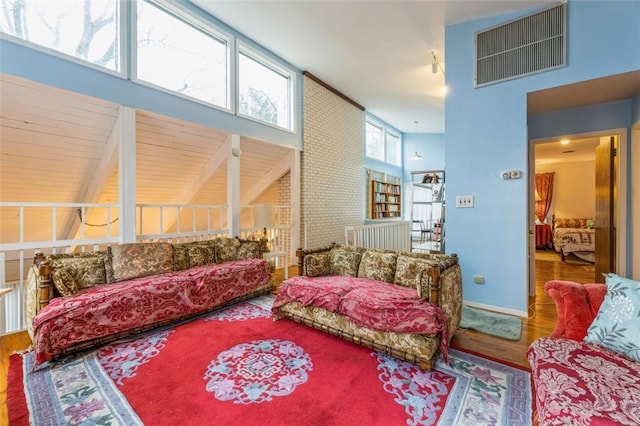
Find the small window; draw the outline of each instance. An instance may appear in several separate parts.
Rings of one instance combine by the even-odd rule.
[[[391,133],[387,132],[386,135],[386,161],[395,165],[401,166],[401,150],[400,137]]]
[[[250,50],[246,46],[240,45],[238,59],[238,114],[244,116],[279,127],[293,130],[293,103],[294,83],[293,73],[279,67],[264,57]]]
[[[186,22],[186,14],[180,13],[180,17],[154,2],[146,1],[137,1],[137,28],[136,75],[139,79],[178,93],[229,110],[229,65],[228,40],[204,25],[200,26],[200,22]]]
[[[367,120],[365,126],[365,138],[366,142],[365,153],[367,157],[399,166],[401,166],[401,137],[396,134],[389,131],[385,126],[377,124],[372,121]]]
[[[368,121],[366,123],[365,135],[366,141],[366,156],[375,159],[382,161],[385,161],[385,152],[383,135],[383,131],[382,127],[379,127]]]
[[[38,0],[22,0],[20,1],[1,1],[0,6],[0,32],[17,38],[70,56],[113,71],[120,71],[120,21],[119,8],[120,0],[64,1]]]

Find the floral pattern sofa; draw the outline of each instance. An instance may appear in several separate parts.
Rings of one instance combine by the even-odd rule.
[[[540,338],[532,343],[527,353],[531,368],[536,400],[536,414],[534,420],[540,425],[640,425],[640,282],[608,274],[606,278],[607,284],[582,284],[570,281],[553,280],[545,283],[545,289],[555,302],[558,313],[557,325],[550,337]]]
[[[218,238],[213,240],[179,244],[161,243],[137,243],[116,245],[102,251],[37,256],[27,278],[26,311],[28,330],[33,342],[36,355],[36,366],[64,355],[209,311],[272,291],[274,284],[271,266],[262,258],[259,244],[254,241],[242,241],[236,238]]]
[[[334,245],[314,250],[298,250],[299,276],[283,281],[273,306],[274,319],[287,318],[416,364],[425,369],[430,369],[441,351],[446,360],[448,345],[460,322],[462,302],[462,281],[457,255],[428,254],[388,251]]]

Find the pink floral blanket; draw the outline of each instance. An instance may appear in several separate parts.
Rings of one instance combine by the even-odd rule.
[[[36,366],[55,357],[74,345],[167,320],[180,319],[206,311],[267,284],[272,276],[268,264],[264,259],[247,259],[202,266],[176,272],[139,278],[121,282],[96,286],[85,292],[68,297],[55,298],[35,316],[33,321],[35,337]]]
[[[296,302],[303,306],[315,306],[347,317],[350,321],[359,326],[379,331],[405,333],[432,334],[441,333],[441,347],[443,355],[447,359],[448,340],[446,318],[441,309],[419,297],[415,289],[366,278],[360,278],[334,275],[317,277],[298,276],[288,279],[282,283],[272,309],[275,315],[284,304]]]

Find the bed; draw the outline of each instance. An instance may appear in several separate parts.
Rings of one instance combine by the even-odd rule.
[[[559,253],[562,261],[565,261],[567,255],[572,254],[579,258],[588,262],[593,263],[595,259],[595,230],[593,227],[593,219],[581,218],[557,218],[553,216],[553,244],[555,251]]]

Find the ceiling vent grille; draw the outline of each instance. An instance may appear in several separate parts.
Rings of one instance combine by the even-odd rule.
[[[475,63],[475,87],[481,87],[490,84],[566,66],[566,2],[544,10],[477,33],[475,35],[476,58]]]

